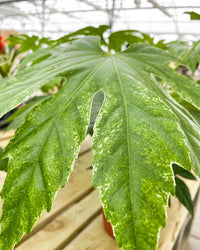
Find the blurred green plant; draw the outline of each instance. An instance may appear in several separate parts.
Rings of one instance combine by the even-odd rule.
[[[39,38],[37,35],[29,36],[26,34],[20,34],[18,35],[11,35],[5,40],[8,42],[8,46],[10,47],[14,47],[17,45],[20,52],[21,53],[29,51],[35,51],[45,46],[47,47],[48,46],[52,45],[54,42],[54,40],[50,40],[50,39],[45,37]]]
[[[189,14],[190,15],[190,19],[193,20],[200,20],[200,14],[196,13],[198,12],[190,11],[192,12],[184,12],[185,14]]]
[[[0,57],[0,77],[2,78],[7,77],[12,75],[16,72],[16,68],[21,59],[21,57],[18,49],[14,48],[15,47],[9,48],[7,43],[4,43],[4,44],[1,50]]]

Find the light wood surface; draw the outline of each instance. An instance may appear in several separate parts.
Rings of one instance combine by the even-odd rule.
[[[195,211],[195,215],[194,220],[195,222],[191,230],[191,231],[190,235],[194,237],[199,238],[200,241],[200,195],[198,198],[197,205]]]
[[[22,245],[17,248],[20,250],[27,249],[31,250],[38,249],[46,250],[53,249],[59,249],[70,241],[73,236],[78,234],[90,221],[100,213],[101,209],[101,205],[98,197],[97,190],[94,190],[81,200],[73,205],[67,210],[57,217],[45,227],[39,231],[32,237],[25,241]]]
[[[36,224],[31,234],[25,235],[20,243],[16,247],[16,249],[23,250],[40,250],[46,249],[51,250],[55,249],[76,250],[119,250],[115,240],[110,237],[105,231],[102,222],[101,207],[97,190],[93,190],[91,178],[92,178],[92,171],[86,169],[91,166],[92,154],[90,150],[91,146],[91,138],[88,136],[84,142],[83,142],[79,157],[75,163],[74,169],[65,187],[59,191],[50,213],[45,212]],[[188,215],[187,210],[179,202],[175,197],[172,197],[172,204],[171,208],[167,208],[167,213],[168,217],[165,229],[161,229],[158,250],[171,250],[179,234]],[[200,249],[200,241],[197,236],[200,231],[199,229],[199,225],[193,227],[191,232],[192,234],[186,250],[196,250]],[[13,131],[3,134],[0,130],[0,146],[7,146],[6,145],[13,134]],[[194,198],[199,187],[199,182],[187,181],[193,198]],[[0,172],[0,191],[6,176],[4,172]],[[2,202],[0,200],[0,211],[1,213]],[[194,246],[198,246],[199,248],[194,249]],[[196,219],[200,222],[199,218]]]
[[[4,131],[0,130],[0,142],[5,140],[5,144],[6,146],[9,140],[14,134],[15,131],[13,130],[10,131],[5,133]]]
[[[91,146],[92,142],[91,137],[90,135],[87,135],[81,146],[79,153],[79,156],[85,153],[86,153],[91,150]]]
[[[167,250],[172,249],[173,246],[177,238],[188,215],[188,212],[184,206],[180,203],[176,197],[171,197],[171,205],[170,209],[168,206],[167,211],[167,218],[168,216],[167,222],[165,228],[161,229],[159,242],[158,247],[159,250]],[[191,181],[187,180],[186,182],[190,190],[192,198],[194,199],[197,192],[199,188],[199,182],[195,181]]]
[[[108,236],[106,231],[104,229],[102,214],[101,214],[91,222],[85,229],[85,230],[80,233],[71,243],[64,248],[64,250],[81,250],[85,249],[90,250],[100,250],[104,249],[113,250],[118,250],[119,248],[116,243],[116,242],[112,237]]]

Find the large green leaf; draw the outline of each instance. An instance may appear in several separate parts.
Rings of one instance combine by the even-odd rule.
[[[93,149],[94,155],[93,161],[94,169],[93,183],[100,191],[100,197],[103,204],[107,219],[111,221],[119,246],[125,249],[140,249],[151,250],[156,249],[159,228],[165,226],[165,208],[167,204],[169,194],[175,194],[174,177],[171,165],[172,161],[187,169],[191,169],[191,161],[195,171],[199,174],[199,160],[196,152],[200,152],[199,127],[196,122],[187,111],[173,100],[154,79],[154,77],[165,80],[185,99],[192,102],[195,106],[200,107],[200,97],[199,88],[194,82],[178,74],[168,67],[171,61],[180,62],[167,53],[151,46],[143,44],[136,44],[123,52],[112,55],[101,50],[99,45],[100,39],[96,37],[88,37],[75,41],[66,48],[47,49],[49,57],[23,71],[10,81],[0,84],[0,100],[1,114],[20,102],[36,88],[43,85],[50,80],[61,76],[67,79],[66,83],[58,93],[40,104],[31,111],[5,150],[4,157],[10,157],[7,177],[2,191],[3,207],[0,241],[0,249],[11,249],[15,243],[19,241],[24,232],[30,232],[36,220],[41,214],[44,209],[49,211],[56,193],[59,188],[64,186],[71,171],[73,162],[77,156],[80,145],[84,138],[89,124],[91,107],[94,94],[100,90],[104,91],[104,101],[94,127]],[[11,83],[17,87],[11,89]]]

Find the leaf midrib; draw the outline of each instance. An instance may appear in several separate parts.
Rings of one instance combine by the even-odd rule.
[[[137,221],[135,219],[135,213],[133,205],[134,204],[133,200],[132,191],[131,185],[132,187],[132,182],[130,164],[131,160],[130,155],[130,150],[129,133],[129,128],[128,123],[129,125],[128,113],[128,109],[127,102],[124,90],[123,85],[121,81],[121,80],[117,66],[117,65],[112,55],[111,56],[112,62],[117,76],[121,91],[124,102],[125,111],[126,121],[126,129],[127,141],[128,157],[129,161],[128,165],[129,169],[129,181],[130,195],[131,201],[132,213],[133,221]],[[134,234],[133,235],[135,241],[136,249],[138,245],[137,241],[136,232],[135,226],[133,226],[134,230]]]

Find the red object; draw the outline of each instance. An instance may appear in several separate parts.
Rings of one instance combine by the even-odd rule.
[[[1,41],[0,43],[0,53],[4,52],[3,51],[4,45]]]
[[[113,238],[115,238],[114,233],[113,235],[113,230],[111,224],[111,223],[106,220],[104,212],[101,214],[103,215],[103,219],[104,227],[107,233]]]
[[[0,53],[3,53],[4,52],[3,47],[4,49],[5,41],[4,43],[3,38],[4,37],[0,36]]]

